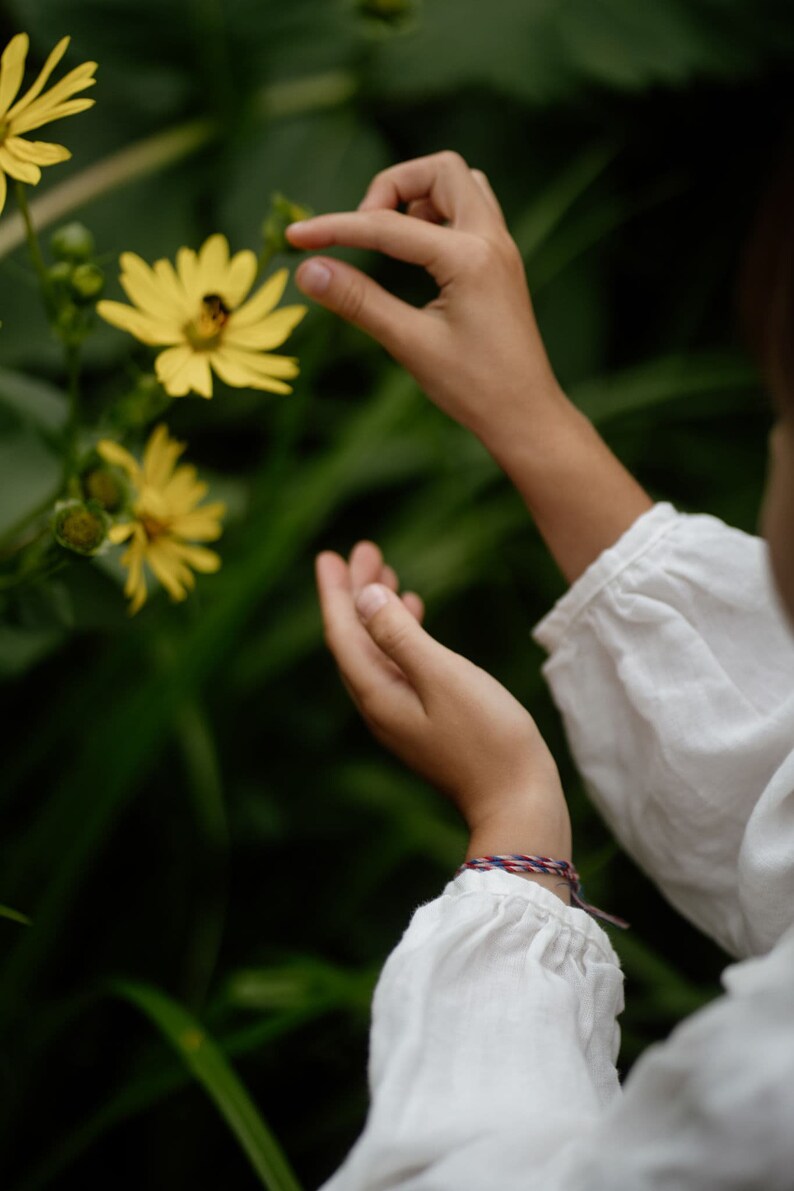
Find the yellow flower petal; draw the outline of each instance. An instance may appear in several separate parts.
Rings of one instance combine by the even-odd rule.
[[[173,553],[195,570],[204,573],[215,573],[221,568],[221,560],[217,553],[200,546],[195,546],[180,542],[171,542],[170,549]]]
[[[120,282],[130,300],[144,312],[169,325],[181,338],[181,328],[184,321],[184,311],[181,305],[176,307],[172,301],[168,287],[163,285],[152,269],[137,254],[126,252],[120,257],[121,273]]]
[[[174,309],[178,309],[186,320],[193,313],[188,304],[184,288],[171,262],[166,259],[160,259],[154,262],[153,269],[161,289],[164,298],[170,302]]]
[[[147,554],[147,561],[153,572],[161,584],[165,587],[172,599],[179,601],[186,599],[188,586],[192,586],[194,581],[192,576],[172,548],[172,543],[166,539],[160,539],[150,544]]]
[[[0,171],[0,213],[2,213],[5,205],[7,194],[7,182],[5,174]]]
[[[57,44],[51,52],[37,78],[33,84],[7,113],[7,119],[11,119],[40,94],[47,80],[64,55],[70,42],[70,36],[65,36]],[[0,116],[5,114],[0,102]]]
[[[11,177],[21,182],[32,185],[37,184],[41,177],[41,172],[38,166],[29,162],[19,160],[3,143],[0,147],[0,168]]]
[[[181,464],[176,470],[163,489],[162,494],[172,516],[178,516],[192,511],[206,494],[208,490],[207,484],[198,481],[196,469],[190,465]]]
[[[72,100],[61,104],[54,108],[44,107],[39,107],[38,101],[14,120],[13,125],[13,135],[22,135],[46,124],[81,112],[94,106],[95,100],[89,98]]]
[[[188,344],[169,348],[158,356],[155,362],[155,368],[158,378],[171,396],[183,396],[192,390],[207,398],[212,396],[212,381],[209,372],[209,363],[205,355],[196,352]]]
[[[226,351],[227,356],[237,362],[243,367],[258,375],[284,379],[294,379],[299,373],[299,365],[296,358],[282,355],[259,352],[251,352],[231,346]]]
[[[92,77],[97,67],[96,62],[86,62],[72,69],[47,92],[39,97],[19,103],[8,113],[8,120],[14,123],[14,132],[18,125],[33,117],[38,118],[44,115],[46,123],[56,118],[49,113],[63,105],[79,90],[95,85],[96,80]]]
[[[144,452],[142,469],[143,483],[155,489],[160,489],[167,483],[180,456],[185,448],[185,444],[170,438],[166,426],[160,422],[151,434]]]
[[[96,310],[100,317],[115,326],[133,335],[142,342],[152,346],[172,345],[181,341],[181,333],[170,325],[166,325],[154,318],[120,302],[102,299],[97,303]]]
[[[72,154],[68,149],[57,144],[37,141],[31,142],[19,137],[7,137],[4,143],[5,147],[20,161],[27,161],[40,166],[60,163],[71,158]]]
[[[257,291],[253,297],[235,312],[235,324],[238,328],[249,326],[260,321],[274,309],[283,295],[288,280],[289,274],[287,269],[280,269],[270,277],[266,283]]]
[[[292,392],[291,387],[278,380],[265,376],[253,366],[252,362],[256,359],[255,353],[234,352],[230,350],[220,349],[212,354],[212,367],[223,381],[232,387],[248,387],[285,394]]]
[[[250,250],[241,250],[232,257],[223,284],[223,290],[222,295],[228,307],[233,310],[242,303],[249,292],[255,280],[258,265],[255,253]]]
[[[140,470],[138,462],[125,448],[111,440],[103,439],[97,445],[97,451],[103,459],[127,472],[131,479],[137,480]]]
[[[29,46],[29,39],[27,34],[21,33],[13,37],[4,50],[0,62],[0,118],[5,117],[8,110],[21,85],[24,74],[24,68]]]
[[[134,523],[130,522],[131,523],[119,524],[111,527],[108,533],[108,540],[114,544],[120,544],[128,539],[134,533]]]
[[[221,234],[217,233],[210,236],[204,243],[200,250],[198,259],[199,283],[202,292],[197,296],[202,297],[208,294],[221,294],[227,275],[229,264],[229,246],[226,237]]]
[[[196,308],[202,296],[197,254],[191,248],[183,247],[177,251],[176,266],[178,276],[185,291],[186,297],[191,306]]]
[[[193,358],[191,364],[186,373],[189,390],[197,393],[205,399],[211,399],[213,392],[212,377],[209,360],[206,354],[196,353]]]
[[[305,316],[308,307],[300,305],[284,307],[265,317],[262,322],[251,325],[238,326],[236,315],[232,314],[224,331],[224,343],[230,347],[270,350],[281,345]]]
[[[203,506],[195,510],[173,518],[173,531],[181,538],[192,541],[213,541],[220,537],[222,533],[220,518],[225,515],[226,507],[222,502],[215,502]]]

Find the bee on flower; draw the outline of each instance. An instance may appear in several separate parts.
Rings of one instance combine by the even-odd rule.
[[[130,542],[120,560],[128,571],[124,591],[130,601],[129,614],[138,612],[147,599],[147,567],[175,601],[182,601],[195,584],[193,572],[212,573],[219,569],[221,562],[217,553],[195,543],[214,541],[222,535],[221,520],[226,508],[221,502],[200,504],[207,492],[207,485],[199,481],[194,466],[177,463],[185,445],[170,437],[165,426],[160,423],[150,435],[140,464],[129,451],[111,440],[101,440],[96,449],[104,460],[125,472],[132,488],[131,519],[113,525],[108,532],[108,541],[115,543]]]
[[[59,144],[25,139],[25,134],[44,125],[90,108],[96,102],[90,98],[73,98],[76,93],[94,85],[95,62],[87,62],[73,69],[48,91],[44,92],[45,84],[65,53],[70,41],[69,37],[62,38],[51,52],[36,80],[20,99],[16,99],[22,83],[29,44],[28,34],[19,33],[9,42],[0,59],[0,212],[4,207],[7,191],[7,177],[33,186],[41,180],[41,167],[63,162],[71,157],[70,151]]]
[[[213,395],[213,372],[228,385],[284,393],[292,392],[288,382],[299,374],[297,359],[272,352],[284,342],[307,311],[302,304],[275,309],[287,284],[288,270],[278,270],[249,298],[257,273],[257,257],[251,250],[243,250],[230,257],[226,236],[214,234],[208,238],[198,252],[182,246],[177,253],[176,266],[164,258],[150,266],[132,252],[122,254],[120,282],[133,305],[103,299],[97,305],[97,313],[108,322],[128,332],[147,345],[164,347],[155,360],[156,375],[168,394],[176,398],[192,391],[208,399]]]

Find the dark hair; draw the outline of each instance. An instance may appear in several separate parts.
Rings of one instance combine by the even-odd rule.
[[[759,207],[746,249],[740,278],[739,301],[741,318],[750,347],[759,362],[764,378],[781,410],[788,416],[794,416],[794,139],[787,147]]]

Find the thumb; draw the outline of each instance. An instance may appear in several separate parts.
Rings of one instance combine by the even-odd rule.
[[[449,651],[426,632],[398,596],[383,584],[369,584],[362,589],[356,601],[358,613],[371,638],[381,651],[394,661],[419,694],[437,682],[441,669],[446,670]]]
[[[418,310],[389,293],[361,271],[342,261],[325,257],[312,257],[300,265],[295,275],[295,280],[301,292],[372,336],[391,352],[415,333]]]

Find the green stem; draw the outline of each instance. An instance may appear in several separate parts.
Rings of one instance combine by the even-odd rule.
[[[15,192],[17,204],[24,223],[26,237],[30,258],[39,281],[44,303],[48,316],[52,316],[55,304],[50,281],[37,234],[33,223],[24,185],[18,180],[15,184]]]
[[[68,390],[68,397],[69,409],[66,431],[66,450],[64,464],[64,486],[68,483],[71,476],[77,472],[77,436],[79,420],[80,395],[79,391],[80,373],[80,347],[75,344],[67,344],[65,350]]]

